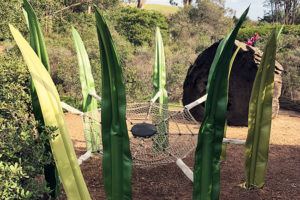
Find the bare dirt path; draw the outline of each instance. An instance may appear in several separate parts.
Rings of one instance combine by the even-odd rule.
[[[280,111],[279,117],[272,121],[272,127],[270,143],[269,156],[265,185],[262,189],[247,191],[239,187],[238,184],[243,183],[243,167],[244,157],[243,146],[228,145],[227,152],[227,162],[221,165],[221,200],[289,200],[300,200],[300,114],[292,111]],[[167,199],[174,200],[187,200],[192,199],[192,184],[183,174],[175,164],[169,164],[161,166],[143,169],[134,167],[132,183],[133,199],[140,200],[140,199],[151,200]],[[94,156],[82,164],[81,168],[91,195],[93,199],[105,199],[104,187],[102,179],[101,158]],[[81,117],[67,113],[65,117],[69,132],[73,141],[74,147],[78,156],[85,153],[86,149]],[[247,134],[247,127],[228,127],[227,132],[227,138],[245,139]],[[193,152],[189,157],[185,158],[184,160],[192,169],[193,165]],[[67,199],[63,194],[60,199]]]

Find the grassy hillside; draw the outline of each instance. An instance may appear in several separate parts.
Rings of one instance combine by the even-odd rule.
[[[150,10],[158,11],[159,12],[168,17],[172,14],[176,13],[180,8],[180,7],[166,5],[152,4],[146,4],[145,9]],[[138,5],[134,4],[130,4],[131,7],[135,7]]]

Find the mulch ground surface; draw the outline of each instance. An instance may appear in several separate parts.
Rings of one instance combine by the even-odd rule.
[[[221,164],[221,189],[220,200],[300,200],[300,114],[295,112],[282,110],[284,111],[280,111],[279,117],[272,121],[272,127],[270,143],[268,164],[264,187],[262,189],[248,190],[243,189],[237,185],[244,182],[243,168],[244,162],[244,150],[243,146],[231,145],[227,145],[227,161]],[[134,200],[187,200],[192,199],[193,184],[181,171],[174,162],[171,164],[145,168],[139,168],[134,166],[132,177],[132,194]],[[104,187],[102,178],[101,157],[94,156],[81,164],[81,169],[83,174],[92,199],[100,200],[105,199]],[[70,114],[66,114],[65,117],[77,156],[84,154],[86,150],[85,142],[81,118],[75,115]],[[247,127],[228,127],[227,132],[227,138],[245,139],[247,134]],[[193,167],[193,151],[184,161],[192,170]],[[63,195],[58,199],[67,199],[63,191]]]

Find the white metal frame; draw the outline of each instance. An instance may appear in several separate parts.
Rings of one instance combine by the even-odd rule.
[[[177,157],[176,164],[189,179],[193,182],[193,171],[184,163],[182,159],[178,158]],[[205,94],[205,95],[201,97],[193,102],[183,107],[188,111],[206,101],[207,99],[207,94]],[[62,107],[68,111],[74,114],[79,115],[82,117],[84,116],[84,113],[73,107],[63,102],[61,102]],[[245,144],[245,140],[233,139],[227,138],[223,138],[223,143],[240,145],[244,145]],[[87,151],[85,154],[81,155],[78,159],[78,164],[80,165],[86,160],[91,157],[92,153],[91,151]],[[162,95],[162,91],[161,90],[156,93],[156,94],[149,102],[151,107],[153,105],[158,98]],[[96,94],[89,93],[89,95],[101,102],[102,99]]]

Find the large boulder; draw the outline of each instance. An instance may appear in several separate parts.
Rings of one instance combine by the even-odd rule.
[[[236,40],[233,52],[236,50],[237,46],[241,47],[235,59],[232,69],[229,82],[229,87],[227,121],[229,125],[243,126],[247,126],[248,122],[248,115],[249,101],[254,80],[263,53],[257,48],[249,46]],[[201,53],[198,57],[193,65],[191,65],[187,73],[183,88],[183,105],[186,105],[205,95],[209,70],[215,55],[219,42],[217,42]],[[281,93],[282,80],[281,75],[283,68],[276,60],[275,69],[275,78],[273,104],[273,117],[277,116],[279,109],[279,101],[278,99]],[[201,104],[190,110],[191,113],[197,121],[202,121],[204,114],[204,104]]]

